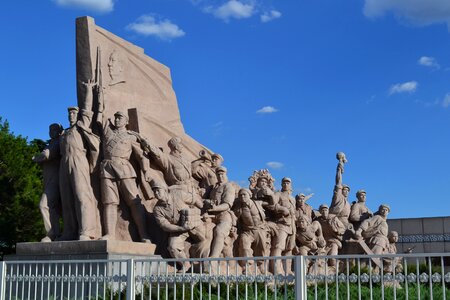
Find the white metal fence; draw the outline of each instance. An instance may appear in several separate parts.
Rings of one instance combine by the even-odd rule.
[[[271,257],[245,258],[197,259],[178,260],[172,259],[120,260],[23,261],[12,261],[0,262],[0,300],[9,299],[168,299],[413,299],[450,299],[450,254],[405,254],[403,255],[363,255]]]

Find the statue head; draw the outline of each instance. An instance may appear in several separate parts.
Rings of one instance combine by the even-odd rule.
[[[217,168],[216,169],[216,176],[219,184],[228,182],[227,173],[227,169],[225,167],[221,166]]]
[[[344,197],[348,197],[348,195],[350,191],[350,187],[347,185],[343,184],[342,187],[342,193]]]
[[[390,231],[388,234],[388,238],[390,243],[394,243],[398,242],[398,237],[399,239],[398,232],[396,231]]]
[[[308,227],[309,226],[309,222],[307,218],[305,216],[301,215],[298,219],[297,221],[298,229],[302,230],[300,231],[305,231]]]
[[[266,188],[264,187],[268,187],[268,179],[264,177],[259,177],[257,180],[257,187],[261,189]]]
[[[222,156],[220,154],[216,153],[214,153],[213,155],[212,153],[211,159],[212,163],[212,167],[215,168],[221,166],[224,160]]]
[[[284,177],[282,180],[282,189],[280,190],[285,191],[292,191],[292,182],[290,178],[288,177]]]
[[[168,141],[168,147],[170,148],[171,152],[176,152],[180,153],[183,151],[183,147],[182,140],[180,137],[176,136],[172,138]]]
[[[78,117],[79,108],[75,106],[68,108],[68,118],[70,126],[72,126],[76,124]]]
[[[301,194],[297,194],[295,197],[296,200],[299,205],[304,205],[306,202],[306,195],[302,193]]]
[[[319,207],[319,211],[321,215],[325,218],[328,218],[329,212],[329,208],[327,204],[323,204]]]
[[[238,196],[241,203],[249,207],[252,195],[252,194],[249,189],[243,188],[241,188],[238,193]]]
[[[155,196],[159,201],[167,202],[168,201],[167,192],[167,188],[164,184],[160,182],[155,180],[151,180],[150,185]]]
[[[378,212],[378,214],[385,218],[386,218],[389,212],[390,212],[390,208],[389,205],[385,204],[381,204],[379,207]]]
[[[356,196],[358,200],[358,202],[365,202],[366,200],[366,192],[363,190],[359,190],[356,192]]]
[[[63,131],[63,128],[61,124],[57,123],[54,123],[49,126],[49,135],[51,139],[55,139],[59,137]]]
[[[124,112],[118,111],[114,114],[114,126],[119,129],[122,128],[123,128],[128,124],[128,120],[129,120],[127,115]]]

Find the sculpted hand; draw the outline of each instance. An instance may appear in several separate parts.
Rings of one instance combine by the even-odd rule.
[[[87,88],[92,88],[97,85],[97,81],[96,83],[94,79],[88,79],[88,81],[86,82],[80,82]]]
[[[146,171],[144,173],[144,178],[146,182],[150,182],[152,179],[150,175],[150,172]]]

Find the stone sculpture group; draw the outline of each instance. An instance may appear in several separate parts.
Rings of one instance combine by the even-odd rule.
[[[198,159],[189,161],[184,154],[183,141],[178,136],[168,140],[169,154],[139,133],[125,129],[129,118],[125,112],[117,111],[112,121],[103,116],[102,108],[108,99],[103,89],[93,80],[83,83],[85,90],[84,107],[68,107],[70,128],[64,129],[58,124],[50,124],[50,140],[47,147],[32,159],[43,166],[45,189],[41,199],[40,206],[47,234],[41,242],[76,240],[115,240],[119,204],[124,203],[129,209],[132,220],[136,226],[140,242],[151,243],[149,233],[147,218],[154,218],[158,227],[167,234],[167,249],[170,256],[176,258],[234,257],[309,255],[337,255],[343,253],[364,253],[373,254],[396,253],[397,232],[389,232],[386,220],[390,207],[383,203],[375,214],[366,207],[366,193],[363,189],[356,192],[357,200],[351,203],[349,199],[350,187],[342,183],[344,166],[347,162],[344,152],[337,153],[338,162],[333,196],[330,206],[323,204],[316,210],[306,203],[314,194],[292,196],[292,180],[286,177],[282,179],[279,192],[274,185],[275,180],[266,168],[255,172],[249,177],[249,188],[240,188],[236,183],[228,181],[227,170],[222,164],[224,160],[221,155],[204,150],[200,151]],[[141,181],[149,182],[157,203],[149,213],[142,204],[144,200],[139,186]],[[283,266],[280,260],[273,260],[268,270],[272,272],[292,272],[289,260]],[[98,174],[100,185],[100,200],[96,199],[91,182],[92,174]],[[151,178],[150,165],[162,172],[163,178]],[[336,269],[336,259],[328,259],[327,268]],[[256,269],[250,261],[241,266],[245,269]],[[191,267],[187,261],[179,265],[186,270]],[[397,267],[386,262],[388,268]],[[62,215],[63,230],[59,223]],[[217,268],[212,261],[212,269]]]

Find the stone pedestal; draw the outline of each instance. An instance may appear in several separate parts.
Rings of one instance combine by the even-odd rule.
[[[160,257],[154,255],[156,246],[153,244],[122,241],[109,241],[98,240],[94,241],[66,241],[45,243],[37,242],[18,243],[16,246],[16,254],[5,256],[5,260],[9,261],[14,260],[29,260],[33,261],[38,260],[88,260],[111,259],[148,259],[154,257]]]

